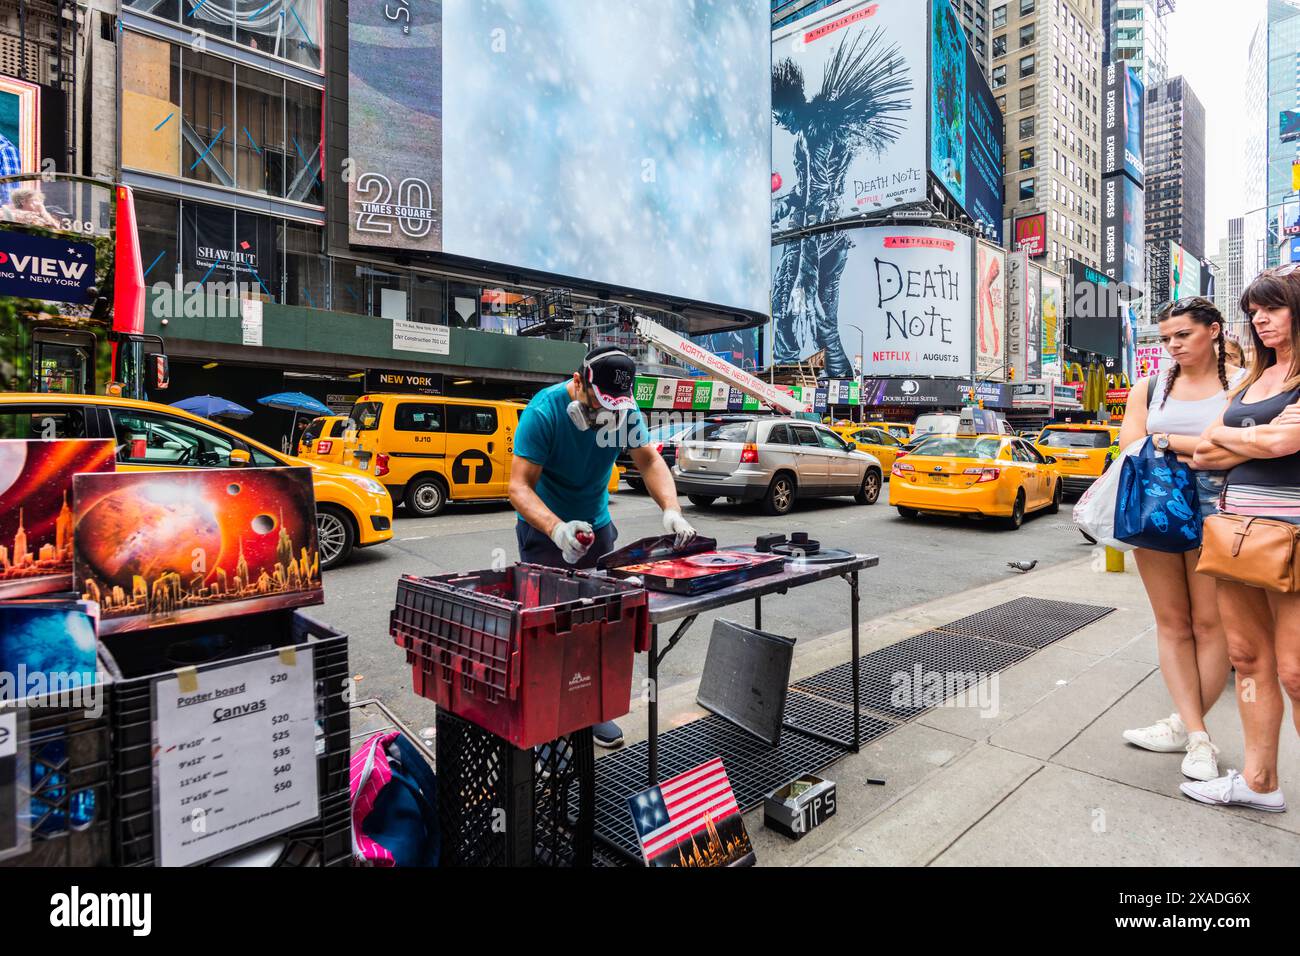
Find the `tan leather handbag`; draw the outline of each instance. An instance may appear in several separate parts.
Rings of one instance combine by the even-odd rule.
[[[1216,578],[1282,593],[1300,592],[1300,526],[1273,519],[1220,513],[1207,517],[1203,524],[1203,543],[1197,571]]]

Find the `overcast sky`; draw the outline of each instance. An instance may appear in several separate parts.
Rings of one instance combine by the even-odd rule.
[[[1243,108],[1249,47],[1253,32],[1265,13],[1266,0],[1231,0],[1230,5],[1219,0],[1179,0],[1169,25],[1169,74],[1187,79],[1206,110],[1206,257],[1218,254],[1219,240],[1227,236],[1227,220],[1244,212],[1244,183],[1245,118]]]

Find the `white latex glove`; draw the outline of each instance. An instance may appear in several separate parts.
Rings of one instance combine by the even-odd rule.
[[[565,561],[570,564],[576,564],[584,557],[594,540],[594,534],[592,526],[587,522],[575,520],[557,523],[550,535],[551,539],[560,550]],[[593,536],[585,545],[577,538],[580,533],[584,536]]]
[[[663,527],[667,533],[675,535],[675,547],[679,549],[683,547],[693,539],[697,533],[693,526],[685,519],[678,509],[668,509],[663,512]]]

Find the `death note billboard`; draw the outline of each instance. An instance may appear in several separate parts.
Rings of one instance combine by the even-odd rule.
[[[774,33],[772,40],[772,227],[777,232],[841,219],[859,212],[874,212],[925,199],[927,58],[921,42],[926,28],[926,5],[916,0],[844,0]]]
[[[970,376],[973,296],[973,252],[970,238],[954,232],[926,227],[883,226],[851,229],[774,247],[778,282],[773,301],[773,357],[777,363],[791,363],[824,351],[826,374],[831,378],[853,378],[852,357],[861,349],[865,375]]]

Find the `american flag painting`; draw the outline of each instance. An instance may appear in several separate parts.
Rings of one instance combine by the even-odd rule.
[[[629,807],[647,865],[659,867],[709,867],[747,865],[754,863],[753,850],[722,761],[715,759],[629,798]]]

